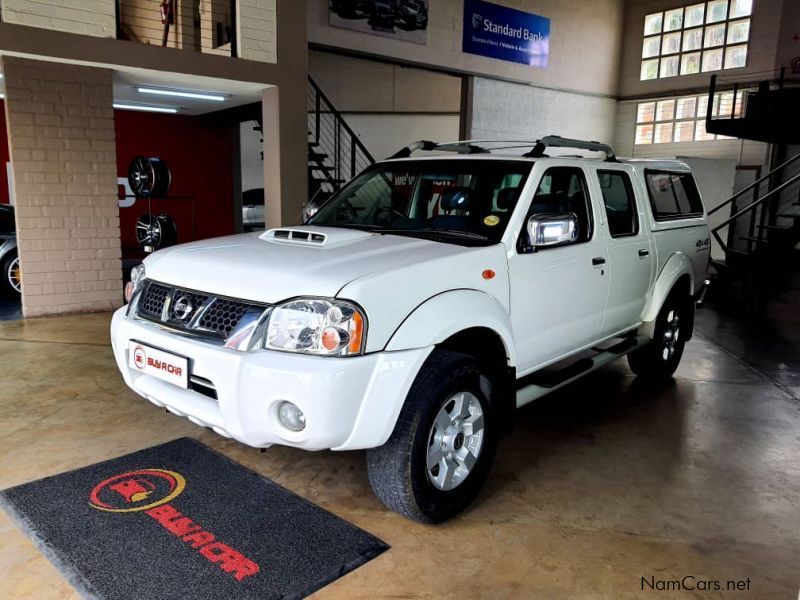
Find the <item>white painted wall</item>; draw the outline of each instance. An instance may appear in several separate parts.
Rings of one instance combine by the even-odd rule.
[[[459,114],[426,115],[412,114],[388,114],[382,115],[344,114],[346,120],[376,160],[384,159],[411,142],[423,139],[437,141],[457,140],[459,135]]]
[[[308,37],[311,44],[351,50],[407,62],[433,66],[462,73],[494,77],[554,88],[616,96],[625,4],[623,0],[496,0],[499,4],[551,18],[551,32],[549,66],[544,69],[483,57],[462,52],[464,0],[432,0],[430,4],[427,46],[329,26],[328,0],[307,0]]]
[[[534,140],[550,134],[610,143],[613,139],[616,105],[615,99],[603,97],[571,93],[477,77],[474,79],[472,119],[469,137],[473,139],[523,139]]]
[[[263,148],[261,132],[254,131],[253,128],[257,126],[257,121],[240,122],[240,153],[241,167],[242,191],[264,187],[264,174],[263,161],[260,154]]]

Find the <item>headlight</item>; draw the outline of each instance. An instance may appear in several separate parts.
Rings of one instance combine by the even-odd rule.
[[[345,356],[361,354],[366,336],[366,320],[361,310],[353,304],[345,301],[308,298],[293,300],[274,308],[270,317],[267,330],[265,347],[270,349],[331,356]]]
[[[145,278],[145,268],[143,263],[132,268],[131,273],[131,280],[125,285],[124,295],[125,301],[129,303],[135,293],[140,287]]]

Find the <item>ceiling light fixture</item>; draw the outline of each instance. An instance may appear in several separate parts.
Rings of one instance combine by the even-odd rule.
[[[163,107],[133,104],[119,103],[114,103],[112,108],[123,110],[127,110],[151,112],[174,114],[178,112],[178,107]]]
[[[222,102],[226,100],[228,96],[220,94],[164,89],[147,87],[135,86],[136,91],[143,94],[160,95],[213,101]]]

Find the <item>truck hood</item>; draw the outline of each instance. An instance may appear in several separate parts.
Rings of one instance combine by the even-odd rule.
[[[177,286],[225,296],[269,303],[274,303],[298,296],[334,297],[348,283],[373,273],[384,273],[401,268],[468,252],[471,248],[408,237],[366,232],[358,230],[313,226],[300,226],[259,233],[236,235],[180,245],[156,252],[144,261],[147,278]]]

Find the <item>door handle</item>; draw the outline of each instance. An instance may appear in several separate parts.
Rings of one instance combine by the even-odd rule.
[[[644,257],[649,255],[649,250],[645,249],[640,249],[638,252],[638,256],[640,257]]]
[[[594,257],[592,260],[592,264],[593,266],[597,266],[605,264],[606,261],[604,257]]]

